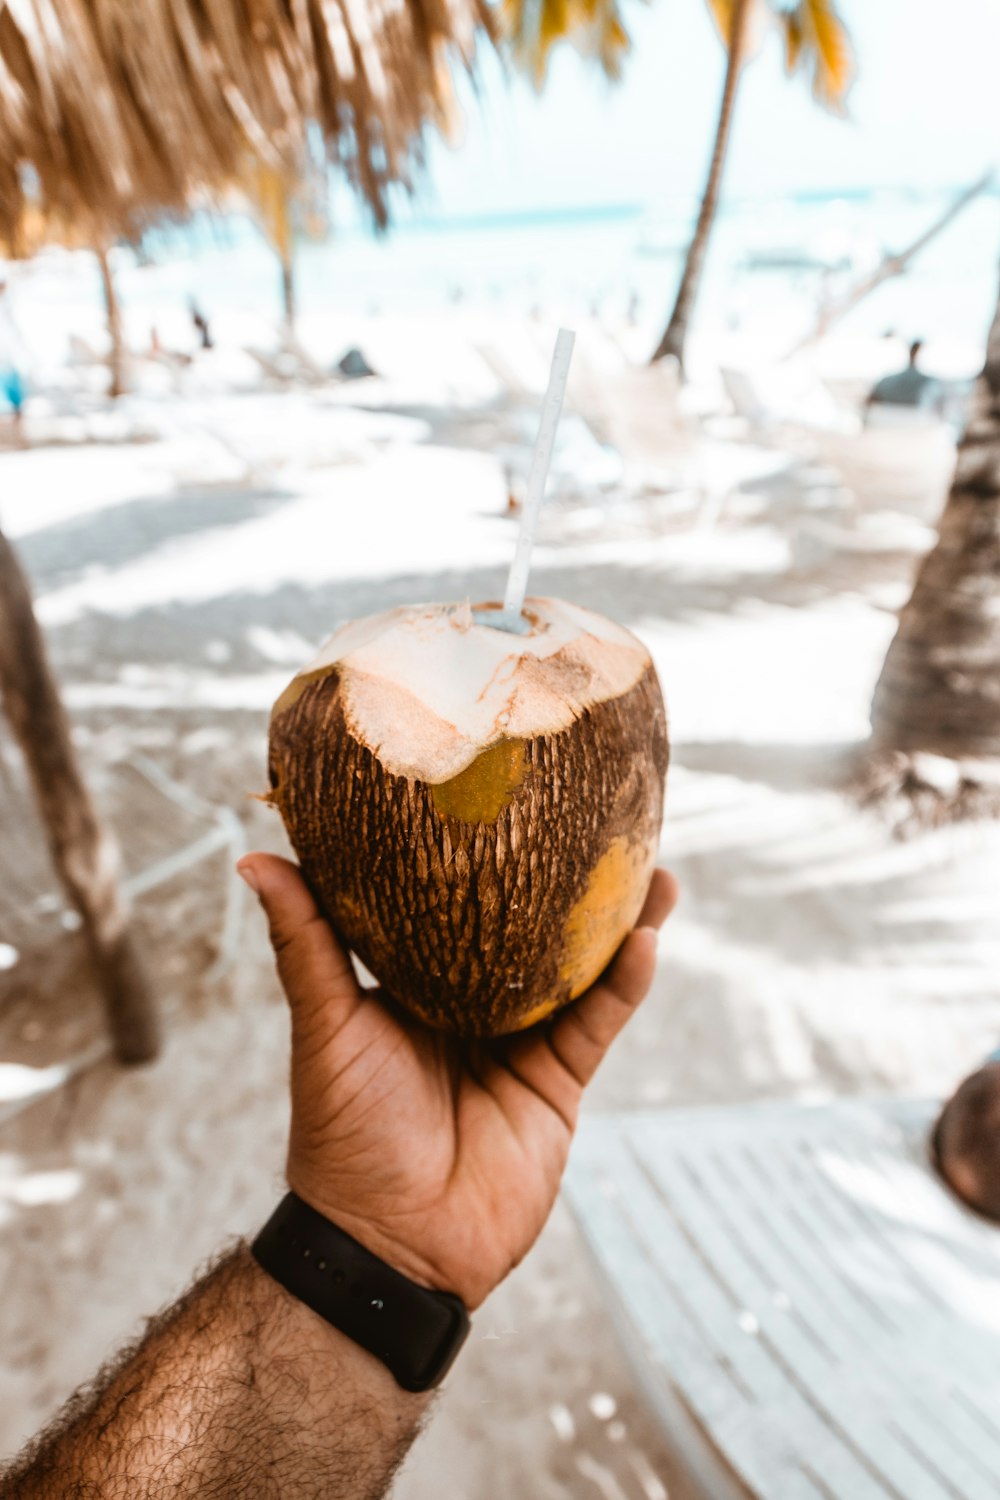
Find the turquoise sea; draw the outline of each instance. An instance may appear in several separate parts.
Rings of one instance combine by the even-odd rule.
[[[679,202],[653,212],[642,205],[621,204],[547,213],[446,220],[414,211],[388,235],[376,236],[354,226],[319,242],[301,239],[297,254],[298,299],[304,320],[343,312],[421,315],[454,304],[568,320],[591,313],[614,319],[630,316],[652,338],[669,309],[696,205]],[[899,252],[936,220],[959,189],[946,191],[860,190],[729,201],[720,213],[697,315],[703,328],[770,336],[777,347],[808,329],[822,300],[836,297],[888,250]],[[995,191],[976,202],[913,263],[911,270],[868,297],[844,324],[845,330],[869,334],[889,331],[934,342],[946,367],[962,369],[979,357],[995,304],[1000,237],[1000,198]],[[236,215],[149,235],[144,264],[123,250],[117,259],[120,288],[135,335],[193,296],[212,318],[225,313],[277,316],[277,274],[272,254],[249,219]],[[98,299],[98,283],[90,268],[60,277],[65,255],[35,273],[44,279],[46,301]],[[32,275],[22,290],[30,296]]]

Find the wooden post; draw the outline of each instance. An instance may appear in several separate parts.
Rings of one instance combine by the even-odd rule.
[[[125,338],[121,308],[115,285],[107,247],[102,246],[95,251],[98,260],[104,297],[110,343],[110,378],[108,394],[112,399],[116,399],[125,393]]]
[[[79,914],[98,971],[117,1056],[124,1063],[146,1062],[156,1056],[160,1043],[159,1023],[147,972],[128,922],[128,910],[119,881],[120,858],[116,842],[100,820],[83,779],[71,739],[69,723],[49,665],[42,635],[34,614],[29,585],[13,548],[0,530],[0,700],[26,760],[55,868],[68,898]]]
[[[280,256],[281,268],[283,317],[285,333],[288,338],[294,338],[296,315],[296,294],[293,251],[290,241],[287,248],[283,248]]]

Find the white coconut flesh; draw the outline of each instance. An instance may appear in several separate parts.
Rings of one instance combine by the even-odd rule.
[[[627,629],[580,606],[558,600],[531,597],[523,610],[531,628],[519,635],[477,622],[469,604],[410,606],[342,625],[275,704],[275,715],[292,704],[307,684],[336,666],[346,719],[353,734],[394,774],[437,785],[451,780],[469,767],[484,750],[502,740],[555,734],[570,727],[587,709],[628,693],[651,663],[647,649]],[[477,606],[478,617],[494,608],[499,619],[500,606]]]

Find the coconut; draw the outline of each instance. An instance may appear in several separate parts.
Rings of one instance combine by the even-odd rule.
[[[629,631],[597,614],[560,600],[528,599],[522,635],[493,627],[500,605],[407,607],[344,624],[273,706],[270,733],[271,800],[279,808],[306,877],[336,930],[397,1002],[434,1027],[472,1036],[494,1036],[525,1028],[582,993],[604,969],[641,910],[658,847],[668,746],[663,700],[649,652]]]

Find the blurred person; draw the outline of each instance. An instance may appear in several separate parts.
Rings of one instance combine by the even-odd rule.
[[[1000,1052],[998,1048],[981,1067],[965,1079],[944,1106],[934,1128],[931,1141],[932,1155],[936,1168],[958,1197],[977,1212],[1000,1223]]]
[[[295,865],[275,855],[246,855],[237,867],[263,906],[292,1018],[291,1122],[286,1178],[291,1192],[253,1244],[239,1244],[69,1403],[55,1423],[0,1475],[0,1500],[67,1500],[82,1495],[143,1500],[279,1496],[290,1500],[381,1500],[428,1412],[430,1387],[443,1375],[468,1329],[468,1317],[531,1249],[554,1204],[584,1090],[612,1042],[646,994],[654,972],[656,933],[677,898],[675,882],[657,870],[638,924],[600,980],[583,997],[538,1027],[491,1044],[465,1042],[428,1030],[374,991],[366,993]]]
[[[9,284],[0,274],[0,393],[11,410],[15,435],[18,442],[24,444],[24,408],[27,392],[24,371],[24,347],[13,314]]]
[[[202,351],[211,350],[214,346],[214,341],[212,337],[209,322],[193,298],[190,302],[190,310],[192,322],[199,337],[199,346]]]
[[[363,351],[358,346],[351,346],[336,364],[335,368],[338,373],[347,379],[358,379],[374,377],[377,373],[369,363]]]
[[[884,377],[877,382],[866,399],[866,410],[870,416],[874,408],[905,408],[926,412],[941,412],[945,397],[945,387],[942,381],[921,371],[918,366],[919,355],[923,347],[923,341],[918,339],[910,345],[907,365],[903,370]]]

